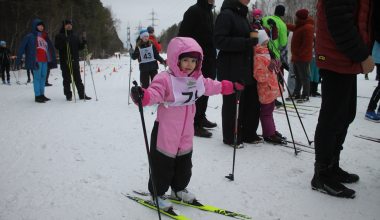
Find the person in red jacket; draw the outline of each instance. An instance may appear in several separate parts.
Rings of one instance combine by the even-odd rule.
[[[359,176],[355,174],[351,174],[343,170],[340,166],[340,154],[343,147],[349,126],[356,117],[357,95],[357,74],[361,73],[366,74],[373,71],[375,64],[370,54],[373,43],[373,32],[371,22],[371,17],[374,0],[318,0],[317,7],[317,27],[315,51],[316,55],[316,65],[320,68],[319,73],[322,78],[322,102],[315,134],[315,155],[314,174],[311,184],[312,189],[320,191],[336,197],[349,198],[355,198],[355,191],[344,186],[342,183],[353,183],[359,181]]]
[[[156,37],[154,33],[154,28],[150,26],[147,29],[147,30],[149,34],[149,40],[153,41],[159,53],[160,51],[161,53],[161,46],[160,42],[156,40]]]
[[[301,9],[296,12],[295,21],[296,25],[286,23],[288,30],[294,32],[291,44],[292,61],[296,80],[295,86],[293,94],[293,99],[297,99],[297,102],[302,102],[309,101],[310,82],[309,69],[309,65],[312,60],[313,56],[313,50],[314,28],[315,20],[308,16],[310,12],[306,9]],[[301,87],[303,87],[302,97],[300,94]]]

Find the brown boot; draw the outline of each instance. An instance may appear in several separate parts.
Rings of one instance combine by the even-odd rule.
[[[206,117],[203,118],[201,123],[203,127],[208,128],[213,128],[217,126],[217,124],[212,122],[208,121]]]
[[[194,127],[194,135],[200,137],[211,137],[212,135],[213,134],[202,127],[197,125],[197,126]]]

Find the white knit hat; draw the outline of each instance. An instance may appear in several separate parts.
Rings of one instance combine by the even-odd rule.
[[[261,45],[264,41],[269,40],[268,36],[265,30],[259,30],[258,32],[258,36],[259,40],[258,45]]]

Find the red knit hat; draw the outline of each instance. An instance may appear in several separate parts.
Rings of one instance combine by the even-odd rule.
[[[303,20],[307,19],[309,15],[309,11],[306,9],[301,9],[296,12],[296,17]]]

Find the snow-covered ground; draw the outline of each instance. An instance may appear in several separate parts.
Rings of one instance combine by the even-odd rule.
[[[147,208],[125,197],[121,193],[132,193],[133,189],[146,190],[148,178],[148,164],[139,112],[137,106],[133,104],[128,105],[128,92],[129,56],[120,59],[93,60],[92,65],[98,101],[96,99],[88,66],[86,70],[86,94],[94,99],[85,102],[81,100],[68,102],[63,94],[62,79],[60,69],[51,70],[50,82],[54,86],[46,88],[45,95],[53,100],[44,104],[34,103],[33,84],[16,85],[12,72],[11,78],[12,86],[0,85],[0,109],[1,115],[0,132],[0,219],[5,220],[99,219],[110,220],[118,219],[135,220],[158,219],[156,211]],[[358,77],[358,96],[357,116],[348,133],[341,158],[343,168],[360,176],[360,183],[348,185],[358,193],[356,199],[341,199],[322,194],[311,190],[310,183],[313,174],[314,154],[305,153],[295,156],[293,149],[267,144],[252,145],[247,143],[245,148],[237,150],[234,183],[223,177],[231,173],[233,149],[222,143],[221,120],[222,95],[210,97],[207,115],[210,121],[217,122],[218,128],[212,129],[213,137],[209,139],[194,137],[193,174],[189,188],[203,203],[248,215],[256,219],[271,219],[280,218],[284,220],[359,219],[380,219],[380,144],[354,137],[354,133],[380,138],[379,131],[380,125],[363,119],[371,95],[377,83],[374,71],[370,76],[370,80],[364,80],[363,74]],[[200,220],[221,219],[230,218],[180,205],[175,205],[187,218]],[[313,111],[299,110],[305,114],[302,119],[309,137],[313,139],[318,117],[318,108],[308,108]],[[291,113],[290,119],[295,139],[300,142],[308,143],[298,119]],[[277,129],[290,139],[290,134],[285,115],[278,113],[274,114]],[[145,112],[145,119],[149,139],[155,118],[151,113],[155,107],[148,107]],[[132,79],[139,79],[138,62],[132,61]],[[320,106],[320,98],[311,98],[310,106]],[[26,82],[26,71],[22,70],[21,82]],[[170,219],[164,215],[161,219]],[[257,132],[261,135],[261,127]],[[117,71],[113,73],[114,66]]]

